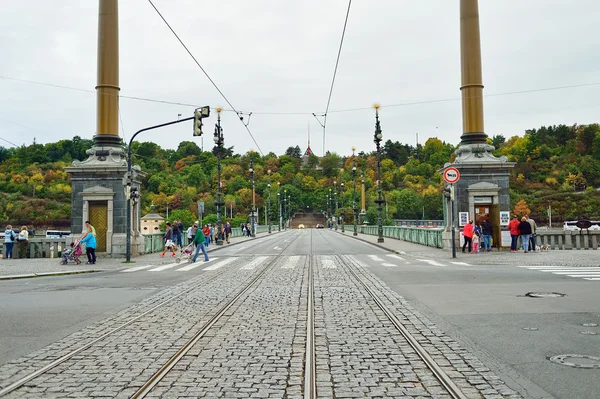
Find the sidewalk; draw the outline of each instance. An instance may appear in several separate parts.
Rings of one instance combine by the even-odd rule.
[[[38,258],[18,259],[14,260],[10,259],[0,259],[0,280],[5,280],[29,278],[46,276],[76,274],[89,273],[101,271],[114,270],[147,264],[154,264],[158,265],[175,262],[175,257],[165,255],[164,258],[159,257],[159,253],[146,254],[136,257],[132,257],[132,263],[125,263],[125,258],[98,257],[96,265],[86,265],[87,259],[84,252],[79,259],[83,262],[79,265],[76,265],[71,262],[65,266],[60,264],[61,258]],[[213,243],[206,249],[210,256],[212,252],[235,245],[255,240],[270,235],[267,233],[258,233],[256,237],[236,237],[230,239],[230,244],[224,243],[224,246],[217,246]],[[277,230],[271,234],[279,233]],[[182,259],[182,264],[187,261]]]
[[[456,258],[452,258],[452,250],[436,248],[385,237],[383,243],[377,243],[378,237],[373,235],[359,234],[355,238],[352,232],[345,231],[344,235],[366,242],[381,248],[395,253],[423,259],[458,261],[484,265],[517,264],[527,266],[532,265],[581,267],[600,266],[600,250],[552,250],[544,251],[511,253],[508,249],[497,252],[482,252],[474,254],[463,253],[461,248],[456,247]],[[337,233],[342,234],[338,229]]]

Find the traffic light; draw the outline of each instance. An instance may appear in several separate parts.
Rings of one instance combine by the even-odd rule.
[[[210,108],[209,106],[206,106],[199,108],[194,111],[194,125],[193,136],[201,136],[203,132],[202,131],[202,125],[203,127],[202,119],[210,116]]]

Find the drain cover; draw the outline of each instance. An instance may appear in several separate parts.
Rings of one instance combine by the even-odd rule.
[[[554,292],[530,292],[526,294],[525,295],[525,296],[537,298],[556,297],[563,297],[567,295],[565,294]]]
[[[596,327],[599,325],[596,323],[584,323],[583,326],[588,327]]]
[[[600,369],[600,357],[586,355],[572,354],[566,354],[564,355],[559,355],[551,357],[549,360],[555,363],[577,368],[596,369]]]

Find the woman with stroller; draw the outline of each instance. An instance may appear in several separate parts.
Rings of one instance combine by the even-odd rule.
[[[86,244],[86,253],[88,260],[89,261],[85,264],[95,264],[96,262],[96,238],[90,228],[90,230],[86,235],[80,242]]]

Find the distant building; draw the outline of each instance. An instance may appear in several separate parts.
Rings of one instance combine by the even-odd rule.
[[[141,233],[146,235],[151,234],[159,233],[160,231],[159,225],[165,220],[163,217],[158,214],[154,213],[155,209],[154,205],[151,205],[150,213],[146,215],[141,218]]]

